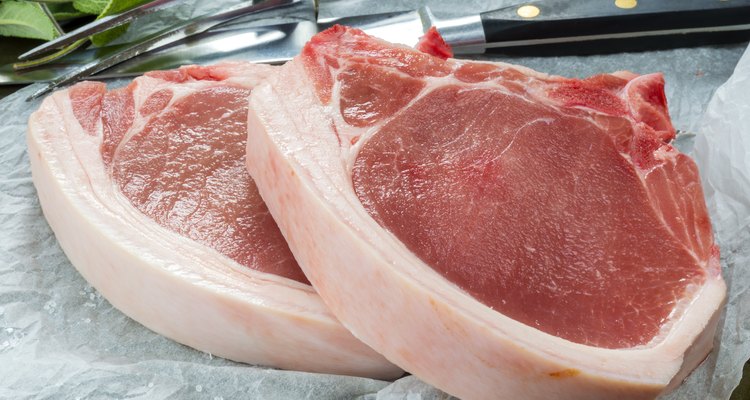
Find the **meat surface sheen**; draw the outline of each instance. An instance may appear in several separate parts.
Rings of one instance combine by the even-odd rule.
[[[244,166],[246,138],[247,99],[251,91],[246,88],[216,85],[184,96],[163,110],[172,97],[168,90],[156,92],[148,98],[140,110],[141,116],[149,118],[144,127],[117,146],[111,165],[113,177],[122,192],[134,206],[163,226],[213,248],[244,266],[296,280],[305,283],[309,283],[296,263]]]
[[[646,188],[631,162],[619,153],[605,130],[583,119],[492,89],[466,90],[460,86],[449,86],[429,92],[389,122],[361,148],[353,168],[354,189],[367,210],[430,266],[486,305],[525,324],[578,343],[613,348],[640,346],[654,338],[689,285],[701,284],[706,270],[685,245],[673,236],[653,210]]]
[[[669,144],[676,134],[668,115],[662,75],[619,72],[578,79],[551,76],[509,64],[446,59],[375,39],[356,29],[338,26],[316,35],[293,61],[251,94],[247,167],[303,270],[333,312],[358,337],[411,373],[461,398],[651,398],[676,386],[708,353],[725,294],[719,261],[695,163]]]
[[[339,105],[344,122],[357,127],[376,127],[377,131],[361,143],[352,170],[353,187],[368,212],[436,271],[494,310],[546,332],[578,343],[610,348],[626,348],[650,343],[689,288],[703,283],[711,255],[712,233],[693,162],[668,144],[675,134],[668,118],[661,77],[604,75],[585,80],[535,76],[509,67],[450,60],[441,65],[439,74],[414,74],[429,63],[392,48],[393,54],[370,49],[377,56],[359,56],[357,49],[374,46],[367,37],[346,31],[336,42],[312,42],[306,50],[308,70],[315,71],[325,62],[340,93]],[[377,120],[368,113],[351,111],[384,108]],[[379,94],[396,91],[394,98]]]
[[[108,91],[103,83],[83,82],[49,96],[30,118],[28,136],[32,174],[42,209],[63,250],[84,278],[116,308],[156,332],[204,352],[242,362],[303,371],[365,376],[384,379],[397,377],[403,372],[351,335],[328,311],[297,265],[244,166],[246,154],[248,96],[256,85],[276,72],[275,67],[238,62],[206,66],[187,66],[177,70],[148,73],[122,88]]]

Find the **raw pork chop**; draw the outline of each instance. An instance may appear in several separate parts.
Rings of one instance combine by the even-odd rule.
[[[448,392],[463,398],[550,399],[650,398],[677,385],[709,352],[725,289],[695,164],[669,144],[675,133],[668,116],[662,76],[621,72],[578,80],[544,75],[519,66],[439,58],[372,38],[357,30],[338,26],[315,36],[297,57],[251,94],[247,167],[303,270],[336,316],[358,337],[401,367]]]
[[[400,375],[399,369],[357,340],[331,315],[298,267],[244,167],[248,95],[253,87],[273,71],[273,67],[239,63],[150,73],[121,89],[107,91],[103,83],[85,82],[47,98],[30,119],[28,140],[34,182],[45,214],[64,251],[84,277],[116,307],[153,330],[192,347],[234,360],[300,370],[390,378]]]

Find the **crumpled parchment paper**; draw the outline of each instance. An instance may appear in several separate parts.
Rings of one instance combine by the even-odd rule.
[[[699,369],[690,376],[685,384],[670,397],[674,399],[707,398],[723,399],[728,397],[741,378],[743,364],[750,357],[750,47],[739,62],[731,78],[716,91],[702,116],[692,129],[697,134],[692,155],[699,166],[707,203],[722,254],[723,275],[728,285],[727,307],[716,336],[715,349]]]
[[[28,103],[23,100],[38,87],[24,89],[0,101],[0,265],[0,399],[229,399],[246,398],[269,399],[337,398],[348,399],[446,399],[451,397],[411,376],[392,382],[358,378],[285,371],[238,364],[190,349],[154,333],[120,313],[84,281],[62,253],[40,210],[30,174],[24,134],[29,114],[38,107],[39,101]],[[727,309],[717,336],[716,349],[676,392],[663,397],[667,399],[727,399],[739,380],[743,364],[750,355],[750,299],[747,292],[750,284],[750,156],[750,53],[745,55],[734,76],[711,98],[713,91],[729,77],[745,45],[711,47],[583,57],[505,57],[493,54],[484,57],[528,66],[541,71],[568,76],[582,76],[625,69],[640,73],[664,71],[667,82],[667,94],[675,127],[697,131],[695,157],[699,164],[722,255],[723,273],[730,287]],[[349,14],[366,12],[382,2],[362,1],[350,5]],[[336,12],[342,1],[321,1],[321,14]],[[185,18],[202,13],[181,5],[179,17]],[[436,1],[437,10],[450,11],[449,3]],[[487,8],[488,1],[468,0],[474,6]],[[391,7],[404,9],[410,2],[396,1]],[[155,30],[159,24],[146,20],[143,25]]]

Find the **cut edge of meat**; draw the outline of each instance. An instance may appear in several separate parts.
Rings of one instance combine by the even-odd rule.
[[[84,278],[118,309],[154,331],[191,347],[236,361],[273,366],[286,369],[390,379],[401,375],[402,371],[352,336],[331,314],[311,286],[257,271],[248,271],[215,251],[152,223],[143,223],[148,218],[116,199],[111,187],[96,188],[104,173],[102,166],[98,174],[90,174],[91,163],[102,163],[98,147],[86,127],[81,126],[73,112],[67,89],[55,93],[44,100],[40,108],[30,117],[27,138],[33,178],[44,214],[65,253]]]
[[[542,332],[494,312],[451,284],[413,254],[396,238],[372,219],[355,197],[341,165],[338,134],[322,110],[320,88],[308,80],[309,70],[296,59],[282,67],[281,73],[259,87],[252,93],[249,124],[252,147],[248,147],[248,169],[304,271],[330,308],[357,336],[400,366],[439,388],[459,397],[478,398],[491,393],[504,393],[507,398],[549,398],[554,395],[569,398],[600,398],[616,396],[623,398],[653,397],[674,387],[702,361],[711,347],[726,288],[720,277],[710,277],[696,293],[689,306],[690,311],[677,320],[661,342],[644,348],[604,349],[573,343]],[[385,325],[402,335],[384,335],[381,331]],[[338,270],[335,266],[357,265],[355,273],[350,267]],[[461,365],[461,374],[454,374],[454,365]],[[377,318],[366,317],[376,311]],[[347,285],[332,284],[345,280]],[[379,287],[378,291],[361,289]]]
[[[430,54],[440,58],[447,59],[453,57],[453,52],[451,47],[445,41],[439,33],[436,27],[432,26],[419,40],[415,48],[424,53]]]

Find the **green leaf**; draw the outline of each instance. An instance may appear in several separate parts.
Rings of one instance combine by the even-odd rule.
[[[99,15],[103,13],[106,8],[108,7],[111,0],[74,0],[73,3],[74,8],[77,10],[87,14]]]
[[[48,5],[53,4],[57,4],[72,3],[73,0],[24,0],[26,1],[30,1],[39,3],[43,3]]]
[[[72,2],[59,2],[54,3],[49,3],[47,4],[55,19],[59,21],[63,21],[77,18],[89,15],[78,10],[73,6]]]
[[[2,1],[0,4],[0,35],[35,39],[50,40],[54,38],[58,35],[53,22],[47,15],[42,8],[40,4],[31,2],[11,1]]]
[[[91,41],[94,46],[100,47],[106,45],[125,33],[129,27],[129,24],[125,24],[91,36]]]
[[[31,60],[15,63],[13,65],[14,70],[21,70],[30,68],[34,68],[47,63],[54,61],[63,57],[72,52],[86,43],[87,43],[87,39],[81,39],[51,54],[38,58]]]
[[[98,18],[122,12],[148,2],[150,0],[110,0],[108,5],[99,16]],[[110,42],[123,34],[128,29],[128,25],[123,25],[95,35],[91,37],[92,43],[96,46],[102,46]]]
[[[108,5],[100,16],[101,17],[118,13],[125,11],[149,2],[151,0],[110,0]]]

